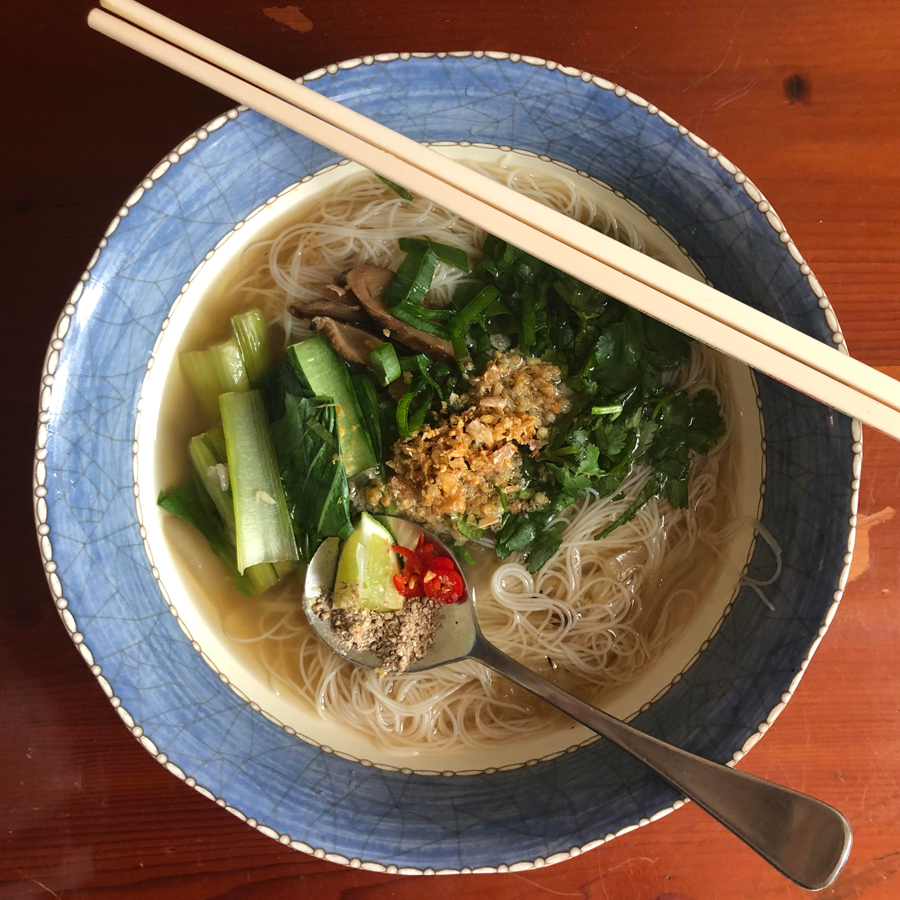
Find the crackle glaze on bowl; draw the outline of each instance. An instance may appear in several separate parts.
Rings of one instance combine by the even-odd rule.
[[[197,131],[154,169],[122,206],[62,314],[48,352],[41,395],[35,469],[35,511],[44,563],[54,600],[73,639],[133,735],[174,774],[281,843],[351,865],[390,871],[502,871],[559,861],[681,806],[676,792],[606,742],[574,739],[569,748],[521,749],[511,756],[447,766],[399,765],[336,739],[322,742],[271,711],[226,660],[212,659],[194,631],[199,622],[177,587],[169,589],[165,551],[153,535],[155,485],[147,482],[140,456],[152,441],[155,365],[166,365],[176,338],[167,339],[218,262],[215,255],[241,243],[240,233],[290,204],[295,186],[339,161],[334,154],[247,110],[232,110]],[[728,160],[642,99],[596,77],[529,57],[478,54],[392,55],[353,61],[306,76],[315,88],[421,141],[501,147],[570,165],[661,227],[716,287],[844,350],[843,339],[827,299],[764,197]],[[724,599],[696,653],[688,653],[633,710],[642,729],[721,763],[739,760],[783,709],[836,609],[846,578],[852,544],[861,447],[857,424],[765,377],[757,379],[764,441],[755,431],[765,473],[762,519],[782,544],[785,572],[768,591],[773,613],[749,589]],[[771,561],[765,546],[751,548],[750,573],[767,575]]]

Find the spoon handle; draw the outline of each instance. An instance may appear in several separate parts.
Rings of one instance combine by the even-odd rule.
[[[820,890],[832,883],[848,858],[852,837],[850,825],[839,811],[819,800],[744,772],[700,758],[643,733],[608,714],[578,699],[500,651],[478,634],[471,655],[490,668],[556,707],[641,760],[741,839],[768,862],[797,884],[809,890]]]

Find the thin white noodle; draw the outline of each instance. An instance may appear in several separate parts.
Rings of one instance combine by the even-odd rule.
[[[601,689],[632,682],[688,621],[700,600],[692,580],[699,560],[714,560],[732,539],[737,515],[735,455],[730,453],[731,426],[707,458],[696,458],[692,466],[688,509],[673,509],[662,500],[653,500],[603,542],[592,538],[627,507],[649,477],[649,470],[635,466],[614,496],[599,497],[592,493],[557,517],[566,523],[561,548],[534,577],[517,558],[480,567],[479,620],[487,637],[505,652],[593,700]],[[475,748],[519,738],[547,726],[549,713],[537,709],[531,698],[476,663],[464,662],[425,673],[384,677],[346,663],[326,648],[309,628],[296,600],[296,585],[286,585],[259,599],[258,626],[249,638],[225,629],[240,643],[257,642],[260,658],[274,688],[306,701],[325,719],[342,722],[392,749],[445,750],[461,746]],[[286,314],[286,306],[319,297],[319,288],[361,261],[396,268],[403,257],[397,241],[404,236],[432,239],[459,247],[475,262],[485,233],[421,198],[405,203],[368,172],[347,177],[317,202],[310,214],[272,239],[247,248],[248,271],[233,289],[264,309],[270,323],[285,329],[287,343],[310,336],[308,323]],[[666,253],[582,192],[565,174],[552,175],[517,167],[470,163],[474,168],[666,262]],[[695,392],[706,387],[718,396],[726,422],[733,422],[732,399],[716,354],[696,344],[683,369],[665,375],[667,383]],[[440,264],[428,300],[435,305],[444,304],[467,275]],[[781,567],[777,545],[765,533]]]

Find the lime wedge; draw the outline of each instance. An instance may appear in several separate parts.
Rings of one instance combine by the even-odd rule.
[[[336,608],[353,608],[384,612],[401,609],[405,600],[394,585],[392,576],[400,572],[398,555],[390,548],[394,542],[391,533],[371,515],[364,512],[350,537],[346,541],[340,555],[332,604]]]

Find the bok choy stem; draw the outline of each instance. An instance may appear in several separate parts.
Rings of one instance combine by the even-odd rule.
[[[227,479],[227,467],[207,434],[202,434],[191,438],[189,445],[189,454],[197,475],[223,521],[229,540],[235,542],[235,519],[233,502],[229,483]]]
[[[224,525],[226,536],[233,547],[236,543],[236,529],[233,499],[228,475],[226,451],[222,429],[217,427],[201,435],[193,437],[189,443],[189,453],[199,481],[204,487]],[[255,595],[276,584],[281,576],[269,562],[247,567],[243,574]]]
[[[249,382],[255,385],[272,366],[272,354],[268,336],[268,331],[264,317],[259,309],[253,308],[230,318],[234,335],[240,349]]]
[[[248,391],[250,385],[243,357],[237,339],[233,337],[226,341],[212,344],[209,349],[219,382],[220,392]]]
[[[209,417],[217,419],[219,415],[219,409],[218,398],[221,391],[217,372],[212,355],[208,350],[184,352],[180,356],[180,365],[183,373],[193,389],[195,394]]]
[[[294,539],[263,399],[259,391],[223,393],[219,399],[224,431],[234,507],[237,544],[237,564],[240,572],[259,563],[272,563],[299,558]]]

